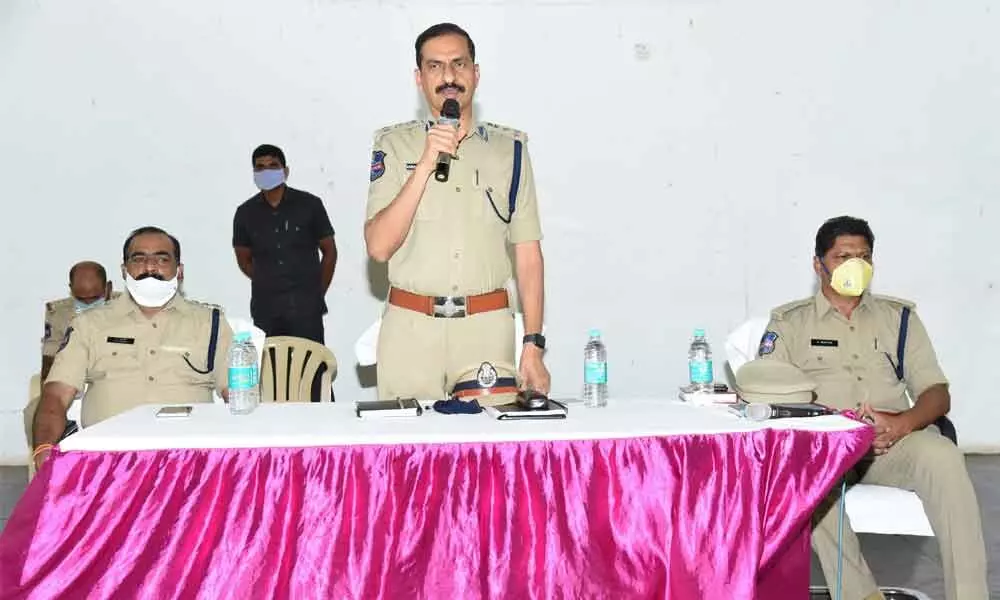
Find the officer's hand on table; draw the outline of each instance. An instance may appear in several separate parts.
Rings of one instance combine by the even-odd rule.
[[[421,166],[429,172],[434,170],[437,160],[439,154],[443,152],[453,156],[455,155],[459,141],[460,141],[459,132],[456,128],[450,126],[437,124],[428,130],[424,151],[419,162]]]
[[[550,375],[542,360],[542,350],[533,344],[525,344],[522,349],[519,372],[525,387],[542,393],[547,395],[550,390]]]
[[[905,413],[896,413],[877,410],[867,403],[862,406],[861,416],[873,424],[876,432],[876,437],[873,443],[873,448],[876,455],[885,454],[898,441],[913,431],[913,427]]]

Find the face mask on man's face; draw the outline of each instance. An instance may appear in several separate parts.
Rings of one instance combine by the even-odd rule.
[[[284,169],[280,168],[276,169],[266,169],[254,172],[254,181],[256,186],[263,191],[269,191],[284,183],[285,179]]]
[[[870,283],[873,277],[873,266],[867,261],[860,258],[852,258],[843,262],[831,272],[823,265],[824,270],[829,274],[831,286],[839,295],[853,297],[861,296]]]
[[[99,298],[89,303],[74,298],[74,313],[79,314],[96,307],[103,306],[106,302],[106,298]]]
[[[126,287],[133,300],[140,306],[151,308],[158,308],[164,306],[176,294],[178,286],[178,279],[176,274],[171,280],[165,280],[149,274],[140,275],[139,279],[134,278],[126,272]]]

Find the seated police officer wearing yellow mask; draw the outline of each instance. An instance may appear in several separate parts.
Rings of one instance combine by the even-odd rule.
[[[775,308],[758,350],[759,359],[777,359],[795,365],[816,382],[816,401],[833,408],[858,410],[877,430],[872,454],[855,468],[851,480],[913,490],[920,496],[940,546],[948,600],[988,600],[986,557],[978,504],[962,452],[933,425],[951,408],[948,382],[940,367],[927,332],[908,301],[870,294],[874,236],[866,221],[846,216],[827,220],[816,233],[813,267],[821,283],[817,295]],[[848,521],[843,530],[843,600],[883,599]],[[838,558],[838,487],[815,513],[812,542],[829,586],[836,582]]]
[[[214,389],[226,398],[227,375],[226,360],[232,337],[232,332],[220,308],[187,300],[177,291],[184,272],[177,239],[159,228],[143,227],[132,232],[124,243],[122,272],[128,293],[102,306],[77,315],[71,323],[43,388],[43,395],[34,422],[34,460],[39,467],[65,429],[68,404],[87,383],[81,409],[82,426],[86,427],[143,404],[212,403]]]

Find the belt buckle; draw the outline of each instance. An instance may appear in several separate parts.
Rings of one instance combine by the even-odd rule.
[[[439,318],[454,318],[466,316],[466,297],[439,296],[434,298],[433,316]]]

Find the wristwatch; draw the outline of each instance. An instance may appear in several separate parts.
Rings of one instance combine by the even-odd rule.
[[[532,334],[528,334],[524,336],[522,342],[523,344],[532,343],[541,349],[545,349],[545,337],[540,333],[536,333]]]

